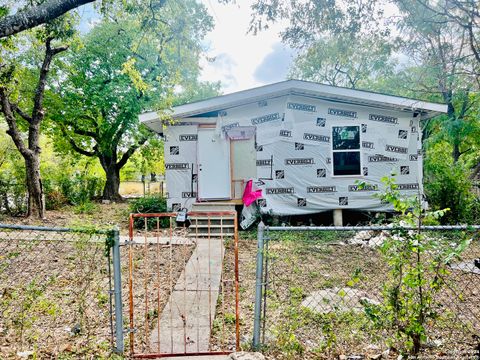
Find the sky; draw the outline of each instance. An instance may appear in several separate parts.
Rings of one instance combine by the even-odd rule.
[[[223,93],[229,93],[267,84],[285,80],[295,51],[282,44],[279,33],[282,28],[282,24],[275,24],[268,29],[256,35],[247,33],[251,16],[250,7],[252,0],[237,1],[237,4],[222,5],[215,0],[201,0],[213,17],[215,24],[215,29],[207,35],[205,42],[208,58],[215,61],[209,62],[204,58],[201,63],[202,69],[202,80],[215,81],[221,81]]]

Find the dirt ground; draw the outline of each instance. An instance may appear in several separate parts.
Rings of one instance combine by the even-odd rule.
[[[120,230],[124,233],[128,231],[128,219],[129,213],[128,202],[107,204],[95,203],[95,210],[89,214],[75,213],[75,207],[71,206],[66,206],[58,210],[54,210],[46,211],[46,216],[44,220],[34,218],[14,217],[5,216],[0,215],[0,223],[23,225],[55,227],[71,227],[94,226],[100,229],[109,229],[116,225],[119,226]]]
[[[353,234],[332,235],[325,238],[317,234],[311,234],[310,238],[284,233],[283,238],[271,241],[269,251],[266,330],[262,337],[266,346],[263,351],[269,359],[330,359],[345,355],[368,359],[389,350],[388,358],[397,358],[398,352],[386,343],[392,334],[374,328],[359,311],[333,312],[303,310],[307,299],[318,290],[355,288],[372,301],[381,301],[381,287],[388,271],[377,250],[353,245],[338,245],[342,238]],[[110,334],[108,311],[108,277],[102,251],[95,247],[88,251],[82,267],[78,265],[79,256],[64,256],[80,251],[74,247],[37,247],[34,263],[18,254],[19,247],[13,241],[6,246],[0,240],[0,261],[9,255],[23,261],[11,269],[0,268],[0,274],[11,280],[19,275],[17,289],[32,284],[32,279],[38,279],[49,285],[42,291],[40,311],[55,320],[30,319],[28,314],[39,308],[30,306],[28,297],[20,299],[12,286],[0,277],[0,304],[4,310],[16,302],[23,305],[20,320],[0,316],[0,358],[13,359],[20,350],[40,350],[54,358],[61,352],[68,358],[88,357],[78,349],[93,348],[99,354],[108,354]],[[134,252],[134,280],[135,284],[134,304],[135,349],[148,349],[148,333],[153,327],[175,281],[194,247],[161,245],[161,247],[137,245]],[[449,356],[453,359],[465,357],[463,352],[473,348],[479,340],[473,335],[478,329],[480,314],[478,299],[480,292],[480,275],[469,274],[457,270],[450,272],[447,290],[439,295],[443,304],[439,312],[442,318],[431,333],[422,354],[426,356]],[[45,220],[0,217],[1,223],[62,227],[94,226],[103,229],[118,225],[124,235],[128,230],[128,203],[115,204],[97,204],[94,214],[76,214],[73,207],[66,207],[59,211],[48,211]],[[240,329],[242,349],[249,349],[252,341],[257,243],[255,231],[240,231],[239,248],[240,294]],[[222,292],[219,298],[212,336],[212,349],[233,349],[235,344],[234,260],[233,241],[227,241]],[[124,328],[128,328],[128,247],[122,247],[122,267],[125,320]],[[79,336],[74,335],[79,310],[87,320],[81,330],[92,326],[92,330]],[[84,308],[78,300],[82,284],[90,286],[92,294],[82,300],[94,305]],[[464,253],[464,259],[480,258],[480,247],[478,240]],[[47,274],[49,266],[55,276],[38,278],[38,274]],[[159,264],[163,269],[152,269],[152,264]],[[74,310],[62,310],[72,305]],[[88,259],[98,259],[90,263],[90,272]],[[12,269],[23,269],[15,274]]]
[[[12,231],[4,230],[0,239],[0,359],[38,358],[43,359],[87,359],[110,358],[112,341],[110,311],[111,270],[108,266],[108,259],[105,255],[105,237],[101,235],[51,232],[43,235],[41,240],[37,240],[35,231]],[[133,313],[133,323],[130,322],[129,264],[130,252],[129,246],[121,246],[121,258],[124,329],[134,329],[134,346],[137,352],[148,350],[150,332],[166,304],[171,291],[193,250],[193,245],[153,244],[133,244],[132,249]],[[67,214],[52,221],[51,212],[47,221],[53,226],[72,226],[66,222]],[[127,335],[125,339],[127,352],[130,347],[130,339]],[[18,223],[14,218],[11,222]]]
[[[338,359],[341,354],[357,359],[383,358],[396,359],[399,353],[396,349],[393,333],[377,328],[369,321],[355,294],[372,302],[382,302],[382,287],[387,278],[388,268],[381,258],[378,250],[354,245],[339,245],[345,234],[325,239],[312,237],[308,239],[285,233],[285,239],[271,240],[268,251],[269,260],[268,269],[267,304],[264,334],[262,331],[263,353],[270,359]],[[425,358],[437,358],[442,355],[452,359],[465,359],[478,345],[478,320],[480,316],[480,307],[477,300],[480,289],[480,275],[452,270],[446,277],[444,290],[437,295],[440,306],[437,310],[440,317],[434,326],[428,326],[428,339],[420,354]],[[256,241],[252,233],[242,233],[239,245],[241,330],[243,348],[247,350],[251,346],[255,289]],[[477,258],[480,254],[480,245],[476,241],[464,254],[464,260]],[[312,303],[312,295],[324,290],[331,298]],[[225,271],[232,272],[232,267],[226,266]],[[218,306],[217,313],[222,317],[222,311]]]

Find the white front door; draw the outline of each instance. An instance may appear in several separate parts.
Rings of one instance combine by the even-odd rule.
[[[230,147],[229,140],[220,138],[215,135],[215,129],[211,128],[200,128],[198,131],[197,153],[198,169],[198,198],[201,200],[230,199],[231,195],[230,160]]]

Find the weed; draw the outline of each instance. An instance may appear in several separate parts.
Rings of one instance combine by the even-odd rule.
[[[427,236],[419,230],[422,224],[435,224],[449,210],[426,211],[422,209],[420,201],[417,197],[407,198],[401,195],[393,177],[382,178],[387,190],[381,195],[382,199],[392,204],[399,215],[394,222],[398,227],[381,247],[381,251],[390,268],[389,275],[389,281],[385,284],[383,292],[384,301],[381,305],[365,304],[365,311],[370,318],[378,327],[395,329],[396,335],[399,345],[414,355],[418,354],[422,345],[427,340],[426,325],[435,323],[438,318],[437,312],[438,304],[435,296],[444,285],[444,277],[448,272],[447,266],[448,262],[459,256],[469,243],[466,238],[461,239],[452,247],[450,243]],[[415,228],[418,230],[406,230],[404,226]]]
[[[92,202],[88,201],[81,203],[80,204],[75,206],[73,210],[75,214],[87,214],[91,215],[95,213],[98,209],[97,205]]]

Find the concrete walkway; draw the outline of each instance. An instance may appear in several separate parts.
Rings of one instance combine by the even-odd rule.
[[[223,243],[220,239],[200,239],[196,239],[197,245],[178,280],[161,315],[160,326],[152,330],[150,341],[151,351],[161,353],[184,353],[205,352],[209,351],[209,340],[215,313],[216,304],[219,293],[224,252]]]

